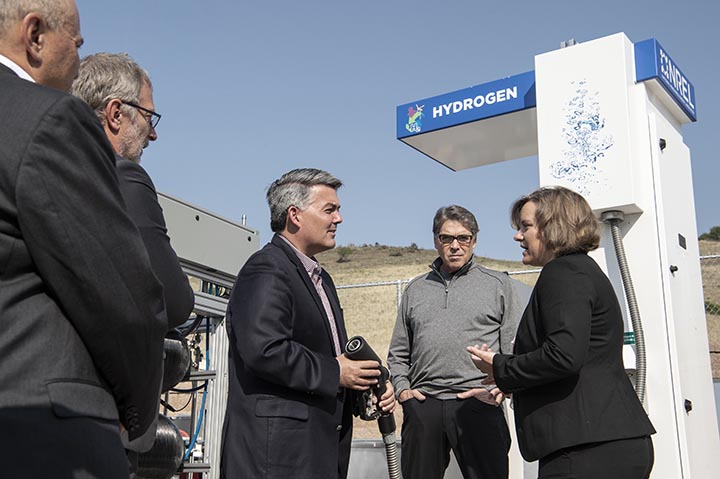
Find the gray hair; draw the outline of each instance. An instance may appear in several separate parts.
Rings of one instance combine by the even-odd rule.
[[[35,12],[41,15],[50,29],[57,30],[69,23],[71,12],[67,11],[67,3],[54,0],[0,0],[0,37],[4,36],[8,31],[11,28],[31,12]]]
[[[78,77],[74,80],[70,93],[85,101],[93,109],[100,120],[104,123],[104,109],[111,100],[118,99],[124,102],[138,103],[140,92],[145,83],[152,89],[152,84],[146,71],[135,62],[127,53],[97,53],[86,57],[81,61]]]
[[[281,232],[286,226],[288,208],[294,206],[304,211],[309,205],[311,188],[320,185],[327,186],[337,190],[342,184],[341,180],[322,170],[311,168],[302,168],[289,171],[276,180],[269,186],[266,196],[270,209],[271,221],[270,225],[273,232]]]
[[[475,216],[468,210],[462,206],[454,205],[449,205],[451,206],[442,207],[437,210],[433,222],[433,231],[434,235],[439,234],[440,230],[445,222],[450,220],[459,222],[474,235],[478,233],[479,229]]]

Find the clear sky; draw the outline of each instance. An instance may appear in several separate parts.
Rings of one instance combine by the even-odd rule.
[[[269,214],[264,197],[267,186],[283,173],[298,166],[326,169],[344,181],[340,194],[344,221],[338,231],[338,245],[374,243],[432,248],[431,219],[438,206],[459,203],[474,212],[481,226],[476,255],[519,260],[520,250],[513,241],[507,213],[512,200],[538,186],[537,160],[530,158],[455,173],[395,139],[395,106],[534,69],[534,55],[557,49],[562,41],[574,38],[580,43],[623,31],[633,43],[655,37],[695,85],[698,121],[683,127],[684,138],[692,154],[698,233],[720,224],[716,196],[720,170],[715,142],[720,136],[720,108],[717,23],[720,18],[720,1],[708,0],[503,1],[455,0],[378,1],[308,0],[258,1],[236,0],[77,0],[85,42],[80,55],[102,51],[126,52],[148,70],[153,81],[156,108],[163,116],[158,128],[159,139],[145,150],[142,161],[159,190],[235,221],[246,215],[248,226],[259,230],[262,244],[270,239]],[[211,246],[213,238],[197,238]]]

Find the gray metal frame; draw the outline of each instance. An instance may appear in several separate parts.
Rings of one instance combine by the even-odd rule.
[[[201,381],[209,381],[203,421],[198,438],[202,437],[203,462],[193,462],[192,455],[183,465],[183,472],[204,472],[209,479],[219,479],[219,468],[222,428],[227,401],[228,379],[228,340],[224,323],[228,299],[205,292],[217,287],[231,289],[237,273],[250,255],[259,249],[259,233],[243,224],[234,222],[166,194],[159,193],[159,200],[163,209],[169,235],[184,272],[189,276],[199,279],[202,284],[201,291],[195,291],[194,315],[207,318],[198,331],[209,325],[209,365],[207,369],[193,371],[190,378],[194,385]],[[197,426],[194,406],[189,434],[194,434]]]

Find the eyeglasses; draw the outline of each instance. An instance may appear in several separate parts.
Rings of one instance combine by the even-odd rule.
[[[465,246],[469,245],[472,241],[475,235],[459,235],[455,236],[444,234],[439,234],[437,237],[440,242],[445,245],[451,245],[456,239],[459,245]]]
[[[123,104],[130,106],[139,110],[147,114],[143,116],[150,126],[155,130],[162,116],[154,111],[153,111],[140,106],[132,102],[122,101]]]

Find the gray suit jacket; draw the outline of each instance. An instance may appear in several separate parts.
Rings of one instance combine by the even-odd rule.
[[[125,460],[118,432],[118,419],[134,439],[144,432],[156,416],[159,371],[145,365],[160,362],[167,323],[161,285],[154,276],[139,233],[126,214],[116,180],[113,152],[96,118],[87,105],[70,95],[23,80],[0,64],[0,264],[0,425],[0,446],[19,466],[19,474],[3,471],[13,477],[69,477],[69,470],[84,470],[96,477],[119,477],[110,470],[117,458]]]

